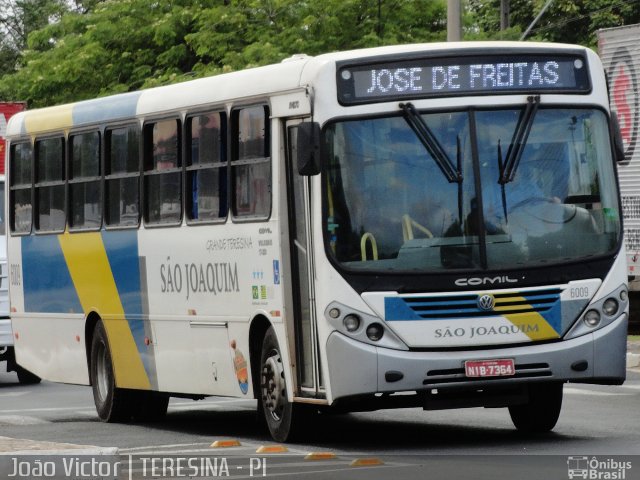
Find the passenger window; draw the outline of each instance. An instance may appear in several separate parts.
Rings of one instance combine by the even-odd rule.
[[[182,176],[180,156],[180,125],[178,120],[167,120],[145,125],[144,132],[145,158],[144,179],[145,210],[144,211],[145,223],[154,224],[179,223],[181,219],[182,204],[181,199],[182,187],[181,180]]]
[[[108,226],[137,226],[139,221],[139,131],[136,125],[132,125],[119,128],[107,129],[105,140],[106,144],[105,185],[106,193],[105,212],[105,221]]]
[[[36,140],[35,144],[36,172],[35,194],[36,210],[36,231],[45,232],[59,232],[64,231],[66,221],[65,214],[64,138],[60,137]]]
[[[69,198],[70,213],[69,217],[70,229],[96,229],[100,227],[102,222],[102,194],[100,178],[100,134],[96,131],[69,136],[70,151]]]
[[[186,177],[186,210],[188,220],[195,222],[202,222],[226,219],[228,210],[227,191],[226,134],[226,116],[222,113],[217,112],[197,115],[187,119],[187,135],[190,141],[190,148],[187,148]]]
[[[233,194],[233,213],[235,217],[265,219],[269,217],[271,209],[271,172],[269,119],[268,106],[254,106],[233,111],[233,137],[231,169]]]
[[[12,144],[10,151],[10,223],[11,231],[15,233],[30,233],[32,226],[32,184],[33,180],[32,173],[33,148],[30,142]]]

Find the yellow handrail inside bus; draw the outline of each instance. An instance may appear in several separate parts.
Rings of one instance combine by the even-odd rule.
[[[367,232],[362,235],[361,241],[361,251],[362,261],[367,261],[367,255],[366,250],[367,240],[369,240],[371,244],[372,252],[372,260],[378,260],[378,254],[377,243],[372,233]]]
[[[329,182],[329,178],[327,178],[327,188],[328,208],[328,212],[329,216],[328,219],[329,231],[331,235],[330,244],[331,249],[334,254],[336,253],[336,248],[334,236],[335,236],[335,231],[337,226],[334,222],[334,206],[332,190]]]
[[[433,238],[434,236],[430,230],[422,225],[418,223],[414,220],[407,214],[402,216],[402,222],[403,238],[405,242],[414,238],[413,227],[422,232],[429,238]]]

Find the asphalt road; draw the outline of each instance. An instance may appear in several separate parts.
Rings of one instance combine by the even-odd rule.
[[[555,431],[545,435],[525,436],[515,432],[506,409],[470,409],[426,412],[419,409],[405,409],[341,415],[321,415],[311,427],[308,437],[301,443],[289,444],[285,453],[260,455],[256,451],[262,446],[270,446],[274,443],[255,419],[255,401],[215,397],[196,402],[183,399],[172,399],[167,417],[153,424],[104,424],[99,421],[95,412],[90,388],[44,382],[30,386],[19,385],[15,374],[5,372],[0,364],[0,437],[118,448],[120,454],[136,459],[138,478],[151,478],[151,473],[142,475],[140,457],[172,457],[210,455],[228,459],[229,477],[242,478],[264,473],[271,478],[297,477],[366,479],[385,478],[568,478],[567,462],[580,457],[600,461],[601,478],[640,479],[640,370],[628,370],[628,381],[622,386],[565,385],[564,408]],[[211,449],[213,441],[235,439],[241,446],[219,450]],[[633,468],[624,469],[624,477],[610,477],[619,460],[632,462]],[[304,461],[304,456],[311,452],[329,452],[331,456],[315,462]],[[375,464],[356,467],[350,465],[359,460]],[[176,469],[167,478],[183,478]],[[264,460],[267,467],[255,464]],[[6,455],[0,462],[10,461]],[[217,476],[226,476],[223,469]]]

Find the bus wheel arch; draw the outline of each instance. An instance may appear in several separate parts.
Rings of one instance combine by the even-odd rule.
[[[87,316],[85,322],[84,334],[85,342],[85,346],[87,365],[87,372],[88,370],[90,385],[92,380],[90,372],[91,366],[91,351],[93,338],[97,323],[102,320],[101,319],[98,313],[92,310]]]
[[[253,390],[254,398],[260,400],[260,372],[262,347],[263,341],[267,331],[272,325],[264,315],[258,315],[252,320],[249,332],[250,365],[253,382]],[[261,403],[258,400],[258,408],[260,413],[260,407]]]

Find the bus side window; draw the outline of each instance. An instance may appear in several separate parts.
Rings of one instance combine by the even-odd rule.
[[[36,172],[35,195],[36,210],[35,223],[35,231],[46,232],[63,232],[66,224],[65,207],[65,195],[64,146],[64,137],[53,137],[35,141]]]
[[[231,163],[232,187],[232,207],[234,216],[249,219],[265,219],[269,217],[271,209],[271,169],[270,146],[269,117],[268,106],[255,106],[235,110],[232,114],[232,159]]]
[[[10,226],[12,233],[30,233],[32,226],[32,201],[33,163],[33,149],[30,142],[20,142],[12,145],[10,151]]]
[[[186,213],[189,221],[197,222],[214,221],[226,219],[228,210],[227,191],[226,134],[226,115],[222,112],[200,114],[187,118],[186,125],[187,146],[186,153]]]
[[[170,119],[147,124],[144,128],[144,219],[147,224],[174,224],[179,223],[182,217],[182,178],[180,148],[180,121],[175,119]]]
[[[69,188],[69,224],[71,229],[96,229],[100,227],[102,222],[102,194],[100,178],[100,133],[96,131],[69,136],[70,155]]]
[[[139,226],[139,131],[136,125],[107,129],[105,136],[105,188],[106,192],[105,211],[105,222],[107,226]]]

